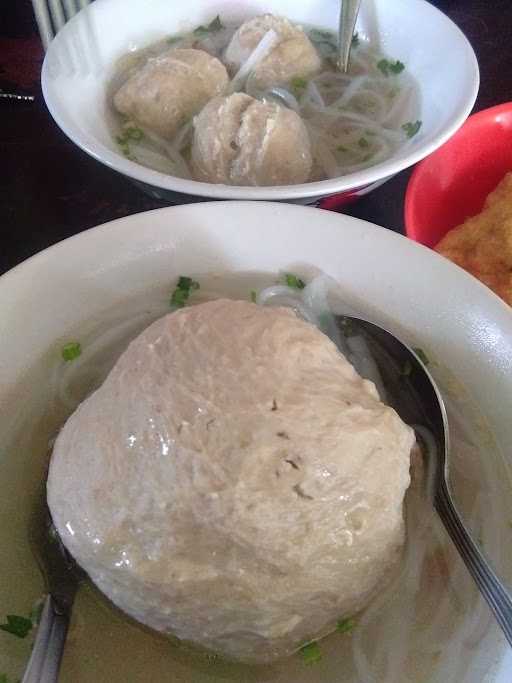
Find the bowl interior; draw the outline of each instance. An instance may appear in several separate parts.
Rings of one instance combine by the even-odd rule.
[[[405,205],[405,219],[407,236],[429,247],[434,247],[448,231],[481,211],[486,197],[497,185],[506,173],[512,170],[512,103],[507,103],[480,112],[470,117],[460,130],[439,149],[418,165],[411,177],[407,190]]]
[[[494,491],[477,491],[492,505],[502,505],[501,521],[486,540],[486,549],[505,578],[512,579],[512,557],[507,552],[512,504],[507,468],[512,467],[511,440],[512,317],[509,308],[478,282],[436,254],[396,234],[352,218],[318,210],[279,204],[231,202],[182,206],[129,217],[92,230],[50,248],[0,278],[0,302],[4,334],[0,335],[0,480],[16,487],[16,495],[3,495],[1,511],[7,523],[0,526],[0,561],[5,568],[15,556],[17,575],[0,586],[0,598],[8,613],[18,613],[22,604],[28,610],[33,597],[25,591],[28,578],[43,590],[25,538],[29,508],[19,502],[31,497],[44,476],[44,453],[53,430],[59,427],[59,417],[48,418],[52,395],[48,388],[63,343],[83,333],[84,321],[94,321],[107,314],[122,318],[126,301],[146,302],[154,296],[164,301],[179,274],[264,273],[267,278],[281,270],[296,271],[306,277],[320,270],[338,280],[347,305],[397,333],[413,345],[423,347],[432,358],[432,370],[442,387],[454,392],[455,406],[466,411],[470,398],[476,400],[487,445],[486,455],[502,451],[503,461],[496,473]],[[77,607],[80,620],[63,669],[63,681],[116,680],[121,671],[124,679],[143,680],[148,656],[168,667],[167,650],[143,631],[127,628],[125,622],[103,609],[100,626],[89,618],[95,601],[86,592]],[[448,672],[459,683],[480,683],[484,679],[502,683],[510,680],[512,661],[504,659],[502,643],[492,622],[476,634],[471,629],[473,613],[465,615],[461,642],[465,657],[452,657],[451,645],[428,681],[449,680],[436,674]],[[331,683],[339,678],[321,667],[313,670],[299,662],[291,676],[286,667],[263,679],[275,683]],[[216,677],[190,667],[178,657],[157,680],[211,682],[237,680],[225,673]],[[0,668],[16,674],[30,652],[28,647],[0,652]],[[475,591],[464,569],[458,571],[457,589],[463,598]],[[148,654],[134,660],[133,653],[140,651],[142,641]],[[473,457],[468,450],[460,453],[463,464]],[[243,679],[253,683],[263,680],[256,674]],[[487,458],[475,466],[486,466]]]
[[[287,0],[255,0],[241,4],[232,0],[220,0],[213,7],[210,0],[190,0],[186,4],[170,3],[165,0],[97,0],[69,22],[50,45],[43,67],[42,79],[44,95],[51,114],[62,129],[78,145],[101,161],[125,174],[154,186],[206,197],[264,199],[312,197],[360,187],[388,177],[425,156],[447,139],[465,120],[474,102],[478,86],[478,69],[474,53],[460,30],[443,14],[423,0],[397,0],[392,3],[381,0],[363,2],[356,29],[389,55],[404,62],[419,87],[419,117],[423,123],[420,133],[391,159],[373,167],[336,179],[301,185],[270,188],[238,188],[179,179],[147,169],[126,159],[119,154],[108,130],[106,111],[106,88],[115,60],[128,51],[145,46],[176,32],[190,29],[211,19],[217,13],[227,22],[239,22],[246,18],[265,12],[284,15],[295,21],[337,30],[339,8],[329,0],[308,0],[298,3]]]

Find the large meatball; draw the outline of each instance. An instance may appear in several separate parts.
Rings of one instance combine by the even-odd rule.
[[[260,101],[242,93],[236,93],[227,97],[218,97],[209,102],[194,120],[194,132],[192,150],[192,166],[195,177],[206,182],[258,186],[295,184],[307,181],[312,165],[311,147],[308,132],[302,120],[295,112],[274,103]]]
[[[279,41],[275,48],[257,65],[250,76],[248,84],[249,89],[263,90],[274,85],[284,84],[296,77],[309,77],[317,73],[321,67],[321,60],[314,46],[300,26],[294,25],[286,19],[267,14],[245,21],[234,35],[225,52],[225,59],[232,72],[236,71],[256,47],[265,34],[272,29],[277,33]]]
[[[228,82],[228,75],[225,67],[218,59],[201,50],[191,49],[171,49],[156,57],[150,59],[121,86],[114,97],[114,105],[119,112],[132,118],[140,124],[166,138],[171,139],[180,127],[204,106],[211,98],[225,92]]]
[[[96,584],[118,606],[143,623],[228,656],[251,662],[268,661],[295,651],[305,640],[330,632],[338,619],[360,610],[377,590],[397,561],[404,538],[402,504],[409,481],[409,457],[414,435],[393,410],[380,403],[374,385],[362,379],[326,336],[287,309],[261,307],[248,302],[219,300],[179,310],[155,322],[128,346],[101,387],[78,407],[62,429],[54,448],[48,480],[48,500],[55,525],[65,544]]]

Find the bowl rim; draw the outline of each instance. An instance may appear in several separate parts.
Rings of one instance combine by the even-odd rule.
[[[442,11],[424,0],[408,0],[410,2],[425,6],[451,29],[458,39],[468,61],[468,78],[471,86],[444,129],[433,136],[429,144],[420,144],[418,149],[402,158],[393,158],[365,169],[332,179],[292,185],[254,187],[216,184],[180,178],[149,169],[126,158],[99,143],[90,142],[72,122],[69,126],[52,97],[49,62],[53,51],[69,30],[69,26],[80,21],[84,13],[94,11],[96,3],[88,5],[70,20],[57,35],[50,45],[44,59],[41,74],[42,93],[47,107],[53,119],[70,140],[89,155],[110,168],[132,179],[152,186],[156,188],[209,199],[296,200],[321,197],[366,187],[376,182],[385,180],[420,161],[441,146],[460,128],[473,108],[479,90],[480,78],[477,58],[469,41],[461,29]]]
[[[412,172],[407,185],[404,200],[404,207],[403,212],[405,232],[406,236],[416,242],[424,244],[419,235],[413,218],[414,214],[416,198],[422,191],[423,175],[428,168],[440,155],[444,154],[446,147],[451,144],[456,142],[456,136],[471,133],[473,128],[480,123],[485,122],[490,125],[494,117],[506,112],[512,112],[512,100],[511,100],[478,111],[470,115],[467,119],[451,138],[443,143],[440,147],[435,150],[426,158],[417,163]]]

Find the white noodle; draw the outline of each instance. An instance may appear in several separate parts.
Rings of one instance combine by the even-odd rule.
[[[265,34],[253,51],[242,65],[230,83],[230,92],[235,92],[241,89],[258,63],[264,59],[274,48],[278,44],[280,39],[278,34],[271,28]]]
[[[309,80],[306,90],[306,93],[312,103],[321,109],[325,108],[325,103],[319,90],[314,81],[315,80]]]
[[[293,94],[285,88],[279,87],[273,87],[263,93],[263,99],[269,98],[277,100],[280,105],[283,101],[286,106],[294,111],[298,114],[300,114],[300,106],[297,100]]]
[[[344,90],[341,96],[334,102],[332,106],[340,108],[344,107],[348,104],[359,89],[367,82],[368,76],[364,75],[356,77],[352,79],[348,86]]]

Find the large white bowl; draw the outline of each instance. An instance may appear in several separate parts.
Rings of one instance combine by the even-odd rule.
[[[373,167],[334,179],[298,185],[271,187],[233,187],[181,179],[150,170],[123,157],[116,148],[106,124],[106,86],[115,60],[124,53],[144,46],[179,31],[190,29],[209,20],[218,13],[227,21],[239,21],[266,11],[284,15],[297,22],[333,29],[337,27],[339,2],[335,0],[253,0],[243,3],[236,0],[188,0],[184,3],[165,0],[96,0],[64,26],[50,46],[43,65],[42,78],[43,93],[50,112],[59,126],[75,143],[98,160],[125,175],[162,191],[212,198],[237,199],[311,201],[339,192],[364,193],[428,155],[449,138],[466,119],[475,101],[479,82],[478,66],[473,50],[462,32],[441,12],[423,0],[363,0],[356,29],[392,57],[402,61],[419,85],[421,103],[419,117],[423,123],[420,133],[405,147],[388,160]]]
[[[0,584],[0,601],[9,613],[31,599],[23,592],[21,576],[38,570],[20,539],[26,532],[25,508],[6,491],[7,481],[20,487],[21,500],[40,484],[29,466],[30,458],[42,458],[28,435],[32,424],[44,430],[50,395],[47,386],[52,358],[58,360],[60,345],[87,322],[119,310],[128,298],[149,301],[156,291],[164,297],[179,274],[210,274],[228,271],[275,272],[309,266],[320,269],[340,282],[347,303],[361,313],[399,333],[414,345],[420,345],[441,362],[434,372],[445,366],[462,382],[484,416],[508,463],[512,467],[512,314],[509,308],[474,278],[430,250],[389,231],[353,218],[310,208],[274,203],[220,202],[173,207],[124,218],[82,233],[42,252],[0,278],[0,477],[4,477],[1,513],[5,522],[0,527],[0,569],[10,553],[16,554],[17,575],[3,572],[4,579]],[[462,677],[443,678],[443,683],[508,683],[512,678],[512,656],[494,626],[482,642],[473,642],[464,654],[470,671]],[[110,626],[107,621],[94,642],[83,644],[89,655],[87,664],[94,675],[79,680],[104,680],[102,657],[130,657],[131,650],[121,655],[109,648]],[[501,570],[507,580],[512,579],[512,556],[505,551],[509,546],[510,523],[505,517],[489,553],[493,556],[503,548]],[[334,683],[333,679],[319,679],[314,668],[304,674],[311,683]],[[178,680],[205,680],[188,674]],[[6,666],[5,653],[0,655],[0,666]],[[395,683],[420,683],[401,679]],[[165,680],[176,680],[171,671]],[[453,672],[461,663],[453,660]],[[435,675],[427,683],[439,683]],[[146,680],[135,674],[131,680]],[[503,481],[505,496],[510,492]]]

